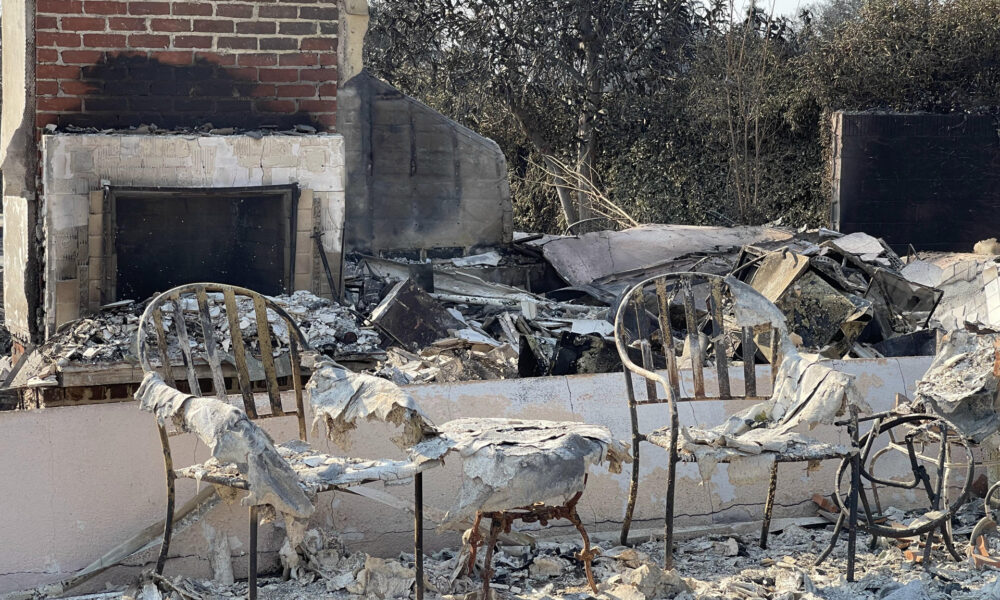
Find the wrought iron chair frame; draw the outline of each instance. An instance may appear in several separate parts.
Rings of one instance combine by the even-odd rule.
[[[873,421],[872,428],[855,443],[861,451],[856,457],[846,457],[837,470],[835,492],[832,496],[838,511],[838,517],[830,544],[813,564],[819,565],[828,557],[836,545],[845,519],[850,518],[850,500],[846,501],[841,497],[841,482],[850,461],[856,461],[859,480],[851,483],[857,491],[853,509],[856,514],[858,498],[864,510],[864,519],[856,525],[872,536],[871,547],[876,547],[878,537],[893,538],[907,538],[927,534],[922,560],[925,568],[929,566],[935,532],[939,530],[946,549],[957,562],[963,559],[956,549],[950,528],[951,518],[968,498],[975,472],[975,463],[971,445],[968,441],[954,434],[958,430],[945,419],[926,413],[901,413],[889,411],[866,416],[855,421]],[[925,491],[932,511],[938,511],[939,515],[921,524],[907,527],[888,527],[877,522],[861,479],[870,483],[877,510],[881,511],[877,486],[909,490],[921,488]],[[911,481],[898,481],[879,478],[874,473],[876,461],[889,451],[897,451],[908,457],[913,477]],[[965,475],[961,492],[942,510],[942,503],[947,501],[947,483],[951,470],[964,467]],[[932,457],[915,448],[914,438],[920,430],[938,437],[938,457]],[[889,434],[889,444],[872,454],[873,443],[881,434]],[[849,579],[853,579],[854,546],[848,545]],[[952,451],[959,449],[965,453],[965,463],[952,462]],[[920,463],[932,464],[936,472],[936,484],[932,485],[925,466]],[[896,428],[902,428],[905,433],[902,443],[896,439]]]
[[[139,360],[144,372],[157,372],[169,386],[177,387],[167,348],[167,331],[163,328],[163,302],[171,301],[174,308],[173,318],[190,395],[198,396],[202,394],[183,314],[182,296],[194,293],[198,306],[199,317],[215,394],[221,401],[228,402],[228,394],[209,309],[208,294],[222,294],[229,326],[237,381],[246,415],[252,421],[282,417],[295,417],[298,425],[299,440],[308,442],[303,399],[302,354],[314,351],[291,316],[269,297],[245,288],[231,285],[205,282],[181,285],[158,295],[151,300],[140,319],[137,335]],[[261,356],[271,413],[258,414],[247,362],[247,352],[240,327],[236,296],[249,297],[253,303]],[[282,408],[270,335],[260,335],[264,331],[272,331],[266,315],[269,308],[288,326],[290,372],[295,398],[295,411],[286,411]],[[156,419],[165,464],[167,501],[164,531],[155,569],[156,575],[162,575],[169,550],[173,526],[175,501],[175,481],[179,474],[174,470],[169,439],[178,432],[171,432]],[[424,589],[423,566],[423,489],[422,472],[414,474],[414,526],[415,598],[422,600]],[[258,506],[249,506],[249,536],[248,597],[253,600],[257,597],[257,558]],[[244,490],[250,489],[245,480],[207,474],[202,477],[203,482]],[[147,336],[150,323],[154,326],[161,367],[157,368],[151,362]],[[317,489],[317,493],[334,490],[352,493],[346,486],[328,485]]]
[[[679,430],[677,402],[743,400],[764,401],[770,398],[757,395],[756,365],[753,360],[744,360],[744,396],[733,396],[729,378],[729,361],[725,352],[715,352],[715,365],[718,375],[719,395],[709,396],[705,394],[704,359],[698,333],[700,329],[696,313],[692,280],[701,279],[708,281],[711,291],[705,305],[711,317],[713,338],[718,339],[725,334],[722,307],[724,286],[729,286],[725,277],[706,273],[685,272],[657,276],[638,283],[626,292],[616,314],[615,325],[615,341],[622,361],[631,425],[633,461],[628,499],[619,542],[626,546],[638,495],[641,441],[649,441],[648,434],[640,429],[637,408],[642,405],[668,404],[670,433],[668,453],[667,484],[664,518],[664,567],[672,568],[673,524]],[[681,293],[694,386],[694,396],[683,396],[681,392],[679,367],[669,315],[670,302]],[[654,367],[652,344],[646,319],[635,318],[642,366],[635,364],[629,356],[625,320],[630,307],[635,315],[646,314],[659,324],[668,376],[664,378]],[[755,338],[763,340],[762,334],[769,333],[772,384],[782,359],[779,335],[784,333],[772,326],[762,328],[742,327],[740,342],[746,355],[755,356],[758,348]],[[806,459],[774,453],[775,461],[771,468],[760,537],[760,548],[766,548],[777,483],[777,465],[781,462],[799,462],[818,459],[813,457]],[[654,286],[657,303],[657,315],[651,315],[646,311],[645,290]],[[638,401],[634,388],[633,373],[645,379],[647,398]],[[844,458],[844,454],[832,454],[819,459]],[[851,526],[849,534],[853,544],[857,529]],[[657,385],[665,391],[662,399],[658,394]],[[770,303],[764,296],[760,295],[759,301]],[[747,293],[760,294],[748,288]]]

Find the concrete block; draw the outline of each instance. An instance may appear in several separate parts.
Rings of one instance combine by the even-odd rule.
[[[47,209],[51,230],[61,231],[81,226],[86,226],[89,213],[89,194],[47,194]]]
[[[295,259],[295,275],[310,275],[313,270],[313,252],[297,252]]]
[[[313,211],[312,209],[304,209],[300,208],[297,212],[296,217],[296,231],[303,232],[313,232],[316,226],[316,222]]]
[[[104,247],[103,249],[104,239],[103,235],[96,235],[90,234],[88,238],[88,255],[91,259],[91,264],[95,258],[104,256]]]
[[[93,279],[88,282],[88,292],[89,304],[88,308],[91,310],[96,310],[103,304],[101,290],[101,282]]]
[[[314,199],[314,194],[312,189],[304,189],[299,191],[299,196],[297,205],[299,210],[312,210]]]
[[[96,190],[90,192],[89,196],[90,200],[90,215],[104,214],[104,194],[103,190]]]
[[[103,278],[104,270],[104,257],[100,256],[95,257],[91,256],[89,262],[89,274],[88,281],[99,281]]]
[[[312,231],[298,231],[295,233],[296,239],[296,246],[297,252],[301,251],[305,249],[314,247],[316,242],[312,237]]]
[[[293,282],[293,291],[304,290],[311,290],[311,279],[312,281],[311,273],[304,274],[296,273]]]
[[[92,152],[88,148],[84,148],[71,153],[71,159],[70,163],[74,174],[92,173],[94,169],[94,161]]]
[[[55,300],[56,310],[55,321],[57,325],[79,318],[80,288],[78,279],[71,279],[56,282]]]
[[[104,216],[101,214],[90,214],[88,217],[88,236],[103,236],[103,224]]]

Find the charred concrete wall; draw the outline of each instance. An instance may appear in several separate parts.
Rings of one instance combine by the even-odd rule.
[[[945,115],[903,113],[859,113],[839,112],[833,118],[834,153],[833,158],[833,226],[846,233],[862,231],[883,238],[898,251],[905,251],[910,243],[918,250],[953,251],[971,251],[975,242],[998,235],[1000,227],[1000,139],[997,118],[986,115],[953,114]]]
[[[37,153],[34,131],[35,116],[34,97],[35,49],[34,38],[30,33],[34,25],[34,0],[2,0],[2,86],[3,108],[0,129],[0,150],[2,154],[4,230],[3,234],[5,323],[12,334],[22,341],[29,341],[37,332],[35,320],[40,303],[40,280],[37,267],[40,257],[36,226],[39,203],[35,188]]]
[[[340,86],[338,129],[345,139],[347,174],[347,229],[345,233],[346,249],[366,251],[424,249],[446,247],[460,249],[477,245],[510,242],[512,235],[512,211],[505,159],[497,144],[456,123],[364,71]]]
[[[318,265],[320,259],[313,233],[320,232],[323,248],[334,271],[335,281],[340,275],[344,203],[344,165],[342,136],[333,133],[302,136],[271,135],[258,139],[245,135],[219,136],[107,134],[55,134],[42,136],[42,182],[47,194],[43,219],[46,226],[45,313],[44,326],[48,334],[61,324],[117,298],[107,297],[106,278],[127,256],[118,257],[105,235],[111,207],[102,189],[102,181],[120,187],[233,188],[296,184],[299,189],[296,220],[293,289],[304,289],[328,296],[330,288]],[[179,253],[192,250],[176,241]]]

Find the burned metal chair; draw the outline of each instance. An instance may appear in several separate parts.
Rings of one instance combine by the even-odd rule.
[[[911,413],[895,410],[857,418],[857,422],[873,422],[869,432],[856,441],[861,454],[843,459],[836,476],[837,487],[833,497],[838,516],[830,544],[813,564],[819,565],[831,554],[847,519],[851,518],[850,500],[844,498],[844,475],[850,465],[852,469],[852,480],[848,487],[856,497],[853,501],[856,513],[859,500],[863,509],[863,517],[856,526],[871,535],[871,548],[875,548],[879,538],[904,539],[927,535],[921,562],[928,567],[935,535],[939,530],[945,547],[956,561],[963,560],[954,545],[950,526],[952,518],[967,499],[972,484],[975,463],[971,443],[963,436],[957,435],[955,426],[941,417],[923,413]],[[882,507],[878,490],[879,486],[886,489],[923,490],[928,500],[927,511],[908,525],[886,523],[881,519]],[[880,477],[876,463],[893,451],[906,457],[910,471],[889,467]],[[948,483],[954,470],[961,473],[959,491],[949,495]],[[849,565],[853,565],[855,550],[853,543],[849,543],[848,554]],[[964,455],[964,459],[955,460],[956,451]],[[853,568],[849,569],[848,578],[853,581]]]
[[[1000,531],[997,520],[994,516],[995,498],[1000,492],[1000,481],[991,486],[987,492],[983,501],[984,517],[978,521],[970,535],[970,540],[967,552],[973,563],[978,569],[985,565],[1000,569],[1000,558],[993,556],[990,550],[991,544],[987,544],[987,536],[996,536]]]
[[[223,284],[200,283],[176,287],[153,298],[141,316],[137,336],[140,361],[146,376],[137,396],[143,409],[155,413],[165,464],[167,496],[165,526],[155,571],[162,574],[169,550],[174,519],[175,479],[180,477],[249,492],[243,503],[249,507],[249,598],[256,599],[258,506],[268,505],[290,519],[307,519],[314,510],[310,497],[325,491],[340,490],[374,481],[414,480],[416,598],[422,598],[424,586],[422,562],[422,470],[434,464],[400,460],[368,460],[330,456],[309,448],[303,398],[303,361],[316,357],[294,320],[272,300],[251,290]],[[213,459],[201,464],[175,470],[169,438],[183,432],[193,433],[212,451]],[[333,371],[328,389],[336,392],[355,415],[365,412],[352,403],[371,383],[327,360],[322,366]],[[258,425],[261,419],[296,418],[299,440],[276,445]],[[389,404],[385,415],[396,421],[419,422],[411,407],[399,402]],[[294,390],[295,408],[283,406],[279,384]],[[242,409],[229,403],[229,379],[242,399]],[[331,420],[329,406],[316,406],[314,411]],[[267,405],[257,403],[255,392],[266,391]],[[339,434],[354,424],[341,420]],[[201,396],[209,387],[216,398]]]
[[[574,422],[560,422],[498,418],[467,418],[453,420],[440,426],[440,435],[414,446],[411,452],[421,460],[439,461],[452,451],[462,457],[464,476],[456,503],[445,516],[443,526],[474,516],[474,524],[467,534],[469,548],[468,573],[473,575],[478,549],[485,542],[482,597],[487,600],[492,576],[492,558],[500,533],[509,533],[515,521],[545,525],[552,520],[568,520],[581,534],[583,547],[577,558],[583,562],[588,583],[596,595],[597,589],[590,565],[595,554],[576,507],[585,489],[589,466],[607,461],[611,472],[620,472],[621,463],[630,461],[625,445],[614,439],[606,427]],[[486,540],[478,531],[483,518],[490,519],[490,529]]]
[[[760,538],[760,547],[766,547],[777,482],[777,463],[816,461],[857,455],[853,448],[816,441],[794,431],[798,426],[832,422],[837,414],[856,415],[864,407],[854,388],[852,377],[799,354],[790,339],[783,314],[760,293],[733,277],[694,273],[679,273],[651,278],[633,287],[623,297],[615,320],[615,339],[623,364],[632,432],[632,476],[620,543],[626,544],[638,494],[640,465],[640,444],[644,441],[668,450],[665,520],[665,568],[672,567],[673,520],[677,462],[733,463],[745,460],[768,460],[770,477]],[[678,402],[745,400],[759,402],[715,429],[681,428],[678,419]],[[669,426],[651,431],[641,430],[639,412],[642,406],[667,404]],[[771,362],[772,395],[761,395],[755,362],[759,352]],[[637,374],[645,384],[645,398],[637,396],[633,378]],[[681,361],[691,368],[690,382],[681,376]],[[742,361],[742,383],[734,366],[737,358]],[[712,366],[706,366],[706,351],[713,353]],[[706,377],[706,371],[714,372],[714,377]],[[853,510],[852,526],[858,512]],[[850,528],[853,541],[856,528]]]
[[[917,383],[913,403],[898,393],[894,410],[862,419],[873,421],[871,431],[860,440],[862,485],[858,489],[866,516],[860,527],[873,535],[873,545],[877,537],[903,539],[927,535],[922,560],[928,566],[935,535],[939,532],[945,547],[955,560],[963,559],[954,546],[951,530],[951,520],[970,492],[976,464],[972,450],[973,446],[983,443],[1000,429],[1000,416],[997,412],[1000,369],[1000,336],[957,330],[943,336],[931,366]],[[884,526],[878,520],[882,512],[880,489],[924,490],[928,502],[924,516],[908,526]],[[880,462],[895,455],[906,458],[910,473],[904,476],[905,467],[879,468]],[[834,502],[843,513],[839,487]],[[996,466],[996,461],[982,460],[980,466]],[[869,502],[869,489],[874,506]]]

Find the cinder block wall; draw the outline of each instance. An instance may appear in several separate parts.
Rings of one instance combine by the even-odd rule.
[[[275,126],[283,128],[305,123],[323,130],[336,129],[338,2],[279,0],[232,2],[214,0],[172,1],[37,0],[35,14],[37,127],[54,124],[112,128],[154,123],[162,128],[210,123],[217,128]]]
[[[513,232],[512,206],[505,157],[497,144],[397,90],[365,70],[343,83],[340,90],[341,107],[339,132],[344,135],[347,171],[347,221],[350,225],[345,232],[346,249],[365,252],[430,250],[438,254],[459,254],[474,247],[510,243]]]

